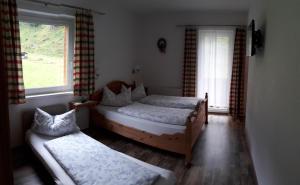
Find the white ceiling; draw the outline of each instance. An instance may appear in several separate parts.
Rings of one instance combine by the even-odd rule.
[[[199,11],[216,10],[239,11],[247,11],[249,7],[249,1],[251,0],[121,0],[122,4],[131,10],[140,13],[160,12],[165,11]]]

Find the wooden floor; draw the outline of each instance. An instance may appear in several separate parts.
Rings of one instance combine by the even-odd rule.
[[[117,135],[105,132],[101,130],[93,131],[86,131],[89,135],[116,150],[124,153],[151,164],[174,171],[176,175],[178,185],[256,185],[255,177],[245,138],[244,129],[241,123],[237,123],[231,120],[230,117],[221,115],[209,115],[209,125],[203,131],[195,146],[193,154],[192,166],[189,168],[184,167],[184,158],[183,156],[153,148],[130,140]],[[27,156],[27,160],[22,160],[21,164],[16,165],[14,173],[15,184],[24,184],[28,185],[53,184],[49,176],[40,164],[31,159]]]

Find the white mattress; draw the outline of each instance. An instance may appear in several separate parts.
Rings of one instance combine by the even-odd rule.
[[[108,120],[114,121],[123,125],[126,126],[140,130],[153,134],[157,135],[168,134],[184,133],[186,126],[168,124],[164,123],[156,122],[139,118],[134,117],[123,114],[117,111],[119,107],[106,106],[100,105],[97,108],[98,112],[105,116],[105,118],[110,119]]]
[[[26,134],[26,140],[27,142],[30,146],[35,154],[44,165],[50,173],[54,179],[57,184],[62,185],[76,185],[73,181],[64,170],[52,156],[44,146],[44,142],[54,139],[56,138],[54,137],[49,137],[36,134],[29,130]],[[160,178],[158,180],[155,184],[156,185],[174,185],[176,182],[176,178],[173,172],[157,167],[136,159],[127,155],[120,153],[120,155],[123,155],[129,159],[143,166],[160,174]]]

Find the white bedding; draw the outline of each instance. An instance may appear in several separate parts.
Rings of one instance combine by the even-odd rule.
[[[76,183],[82,185],[97,185],[101,184],[110,185],[122,185],[126,184],[133,185],[152,185],[157,180],[160,175],[156,172],[148,169],[126,158],[115,151],[95,140],[81,132],[77,132],[72,134],[55,139],[44,143],[44,145],[56,160]]]
[[[140,103],[158,106],[165,107],[177,108],[188,109],[192,109],[194,110],[198,102],[204,101],[203,100],[198,98],[192,97],[185,97],[173,96],[155,95],[151,95],[144,98],[139,101]]]
[[[30,146],[35,154],[45,166],[54,179],[56,183],[56,184],[63,185],[75,185],[75,183],[59,164],[48,151],[44,146],[44,143],[51,140],[55,139],[55,137],[49,137],[36,134],[29,130],[26,134],[26,138],[27,142]],[[122,155],[127,158],[148,169],[156,172],[160,174],[160,177],[154,185],[173,185],[176,183],[176,179],[174,173],[168,170],[163,169],[156,166],[151,165],[136,159],[124,154],[120,153],[118,154]]]
[[[156,122],[138,118],[126,115],[118,112],[118,107],[114,107],[108,106],[99,105],[98,107],[97,105],[97,111],[103,115],[105,116],[105,118],[110,120],[121,124],[125,126],[133,128],[153,134],[157,135],[168,134],[184,133],[186,126],[175,125]]]
[[[186,124],[188,116],[190,115],[193,110],[189,109],[182,109],[166,107],[162,107],[144,104],[136,102],[135,103],[122,107],[118,109],[118,112],[131,116],[156,122],[157,122],[176,125],[180,125],[182,126]]]

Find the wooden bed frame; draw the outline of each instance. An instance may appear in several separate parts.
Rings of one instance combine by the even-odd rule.
[[[186,165],[190,164],[192,157],[192,149],[195,143],[201,132],[203,125],[208,123],[208,94],[206,93],[204,101],[198,103],[195,109],[189,116],[187,119],[186,128],[184,133],[168,134],[157,135],[153,134],[133,128],[125,126],[121,124],[106,118],[101,114],[94,108],[91,109],[90,114],[90,120],[91,126],[96,127],[101,127],[118,134],[142,143],[165,150],[185,155],[185,163]],[[120,93],[122,84],[127,87],[135,88],[135,85],[130,85],[122,81],[114,81],[107,84],[107,87],[115,93]],[[102,90],[99,90],[90,96],[90,100],[100,102],[102,98]]]

